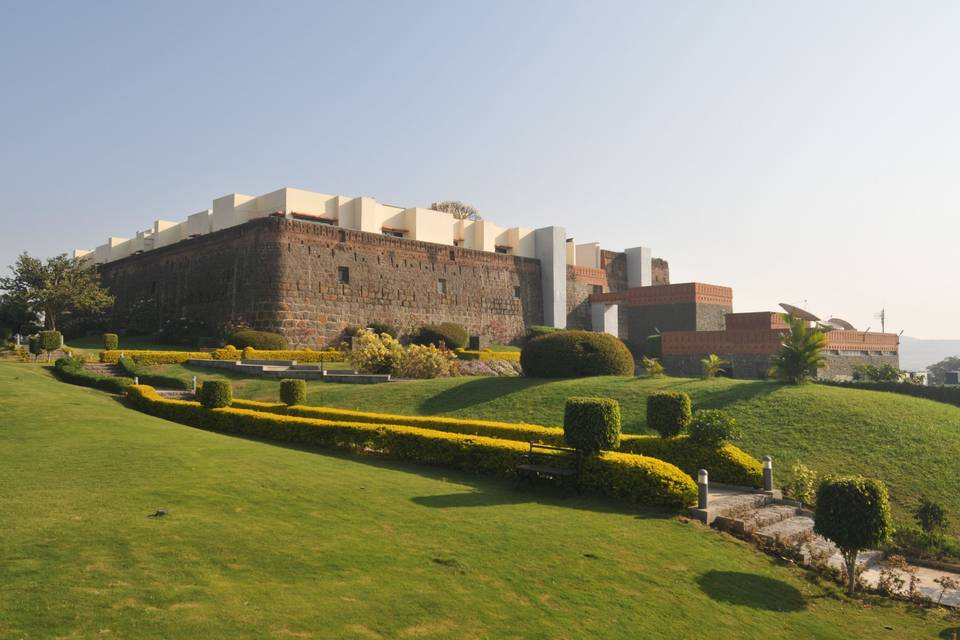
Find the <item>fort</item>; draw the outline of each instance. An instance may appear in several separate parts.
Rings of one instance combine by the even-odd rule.
[[[771,354],[778,349],[785,326],[777,313],[733,313],[733,289],[705,283],[670,283],[669,264],[641,245],[619,252],[602,249],[597,242],[577,244],[562,227],[503,228],[486,219],[458,219],[447,212],[382,204],[373,198],[337,196],[286,188],[258,196],[233,194],[214,200],[211,208],[190,215],[182,222],[159,220],[130,238],[113,237],[94,249],[74,252],[98,264],[106,287],[116,296],[110,320],[114,329],[154,333],[170,320],[184,318],[211,328],[240,323],[285,335],[293,346],[316,348],[338,343],[346,328],[387,322],[408,330],[423,324],[449,321],[463,325],[471,335],[499,343],[516,342],[534,325],[604,331],[625,339],[637,353],[646,349],[649,335],[661,334],[663,362],[669,372],[685,375],[699,374],[699,360],[714,352],[731,362],[729,374],[739,377],[761,377]],[[827,333],[831,376],[849,376],[855,363],[898,364],[896,335],[839,330]]]

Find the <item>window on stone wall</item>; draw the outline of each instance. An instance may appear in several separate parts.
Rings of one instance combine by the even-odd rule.
[[[443,295],[447,293],[447,279],[439,279],[437,282],[437,293]]]
[[[337,279],[338,283],[343,284],[349,284],[349,267],[338,267],[337,274]]]
[[[398,238],[405,238],[405,231],[396,229],[383,228],[382,233],[384,236]]]
[[[520,286],[516,286],[514,289],[514,297],[517,298],[521,298],[522,292],[522,290]]]
[[[511,248],[507,246],[495,246],[495,252],[499,254],[510,254],[511,252]]]
[[[593,285],[593,294],[602,294],[603,292],[603,286],[601,285]]]

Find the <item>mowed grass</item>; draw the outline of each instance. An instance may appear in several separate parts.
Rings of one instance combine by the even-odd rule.
[[[836,388],[810,384],[798,387],[762,381],[603,377],[567,380],[492,378],[463,378],[399,382],[373,386],[312,383],[308,386],[309,403],[362,410],[424,415],[442,415],[531,422],[561,427],[565,400],[569,396],[601,396],[615,398],[621,402],[625,432],[650,433],[646,424],[646,397],[658,390],[686,391],[691,397],[695,408],[722,408],[736,417],[744,435],[737,444],[757,457],[773,456],[777,483],[786,482],[792,464],[799,461],[821,473],[858,473],[883,479],[889,487],[897,518],[905,519],[922,494],[943,503],[950,513],[953,533],[960,533],[960,407],[889,393]],[[277,383],[260,381],[244,386],[239,393],[249,398],[278,401]]]
[[[853,601],[735,540],[677,519],[584,497],[563,498],[547,490],[518,492],[511,484],[422,467],[393,465],[366,458],[339,457],[205,432],[136,413],[104,393],[55,382],[43,366],[0,364],[0,626],[0,638],[678,638],[934,638],[958,625],[943,614],[873,599]],[[160,506],[170,511],[166,518],[146,517]]]

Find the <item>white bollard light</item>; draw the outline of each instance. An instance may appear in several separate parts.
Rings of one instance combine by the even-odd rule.
[[[773,491],[772,459],[772,457],[768,455],[763,457],[763,475],[764,491]]]
[[[707,470],[703,469],[699,469],[697,478],[698,482],[698,509],[706,509],[708,502],[708,491],[709,483]]]

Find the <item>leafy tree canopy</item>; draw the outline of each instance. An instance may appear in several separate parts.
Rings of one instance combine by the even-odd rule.
[[[32,313],[43,314],[45,326],[49,329],[56,329],[58,321],[65,315],[74,312],[102,311],[113,303],[113,297],[101,286],[98,271],[84,260],[61,254],[45,261],[30,256],[25,252],[19,256],[15,264],[10,267],[11,275],[0,279],[0,289],[5,290],[11,299],[25,305]]]
[[[780,350],[771,360],[771,375],[793,384],[800,384],[804,382],[818,369],[825,365],[825,359],[822,354],[827,342],[825,334],[820,330],[811,328],[806,320],[790,315],[784,315],[784,319],[789,327],[789,331],[784,337]]]
[[[933,365],[927,367],[928,375],[928,380],[930,384],[944,384],[946,380],[946,372],[955,371],[960,371],[960,357],[956,356],[950,356]]]

